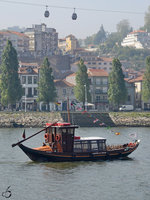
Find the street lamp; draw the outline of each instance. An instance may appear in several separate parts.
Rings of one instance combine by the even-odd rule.
[[[85,89],[85,109],[87,112],[87,103],[88,105],[87,98],[87,89],[86,84],[84,85]]]

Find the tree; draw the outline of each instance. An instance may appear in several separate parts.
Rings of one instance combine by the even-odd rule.
[[[10,106],[12,110],[14,104],[21,99],[22,95],[22,88],[18,74],[18,70],[19,66],[17,57],[17,53],[15,49],[12,45],[11,41],[7,41],[7,43],[2,55],[2,63],[0,67],[1,71],[0,79],[0,83],[1,101],[2,105],[6,106]]]
[[[77,100],[83,103],[83,104],[85,108],[85,104],[86,98],[87,96],[87,101],[89,102],[91,98],[89,91],[89,83],[88,78],[87,69],[86,65],[85,65],[83,60],[81,59],[78,65],[78,71],[76,73],[76,81],[75,92],[75,96]]]
[[[44,58],[42,66],[40,69],[40,77],[38,85],[38,101],[42,101],[47,104],[47,108],[48,112],[50,110],[49,108],[49,104],[50,102],[54,102],[57,95],[56,96],[56,91],[54,83],[54,78],[52,74],[52,67],[51,69],[50,64],[47,57],[45,58]]]
[[[149,33],[150,31],[150,5],[148,8],[148,12],[145,13],[144,22],[144,29],[148,31]]]
[[[98,45],[106,40],[106,33],[103,27],[103,25],[101,25],[100,29],[95,36],[93,42],[95,45]]]
[[[142,89],[143,87],[142,92],[142,98],[144,101],[148,101],[150,98],[150,57],[149,55],[146,59],[146,70],[144,74],[143,80],[143,84]]]
[[[118,107],[116,108],[118,108],[120,103],[124,103],[127,97],[127,92],[125,84],[124,77],[119,59],[115,59],[117,58],[113,59],[112,67],[112,71],[109,75],[109,81],[108,98],[111,104]]]
[[[128,20],[126,19],[122,20],[117,24],[117,32],[121,34],[122,38],[124,38],[128,33],[132,31],[132,28],[131,28]]]

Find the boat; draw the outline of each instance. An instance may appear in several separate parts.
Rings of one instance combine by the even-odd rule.
[[[62,162],[85,161],[90,161],[109,160],[128,157],[127,156],[130,154],[139,146],[140,140],[136,140],[132,142],[126,144],[116,145],[106,145],[106,138],[98,137],[85,137],[75,136],[75,129],[79,127],[77,125],[73,125],[69,123],[57,123],[59,122],[51,124],[47,123],[45,128],[34,135],[44,131],[44,142],[42,146],[37,148],[29,148],[21,143],[27,139],[25,139],[11,146],[13,147],[18,145],[22,150],[32,161],[41,162]],[[32,136],[28,137],[31,138]]]

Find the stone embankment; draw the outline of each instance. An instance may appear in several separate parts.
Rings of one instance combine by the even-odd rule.
[[[90,112],[72,112],[74,113],[70,113],[70,120],[72,124],[77,124],[82,127],[94,127],[113,126],[111,127],[118,126],[128,126],[132,127],[136,126],[141,127],[150,127],[150,113],[148,112],[134,112],[122,113],[118,112],[114,113],[110,113]],[[27,113],[21,112],[0,112],[0,128],[5,128],[28,127],[44,127],[47,122],[51,123],[56,121],[63,122],[67,122],[68,120],[68,114],[65,112],[25,112]]]

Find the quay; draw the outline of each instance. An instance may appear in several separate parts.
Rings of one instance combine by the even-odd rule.
[[[86,112],[82,111],[84,112],[70,112],[70,122],[73,124],[77,124],[81,127],[104,127],[108,126],[113,127],[121,126],[136,127],[150,127],[150,112],[97,112]],[[48,122],[55,122],[53,121],[67,122],[68,120],[68,116],[67,112],[0,112],[0,128],[9,128],[26,127],[24,128],[31,127],[36,128],[46,126],[44,125]]]

